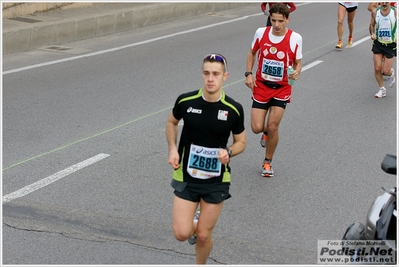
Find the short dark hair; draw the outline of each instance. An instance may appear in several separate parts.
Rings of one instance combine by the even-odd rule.
[[[208,55],[204,58],[203,63],[208,62],[218,62],[222,64],[224,72],[228,71],[227,70],[227,61],[225,57],[220,54],[213,53]]]
[[[269,11],[270,17],[273,13],[282,14],[287,20],[289,17],[290,11],[288,7],[285,3],[277,3],[272,5]]]

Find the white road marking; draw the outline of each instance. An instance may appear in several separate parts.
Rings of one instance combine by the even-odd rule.
[[[22,197],[33,192],[58,180],[70,174],[90,165],[103,159],[111,155],[107,154],[99,154],[95,156],[79,163],[69,167],[63,170],[34,183],[14,192],[7,195],[3,196],[3,203]]]
[[[316,61],[311,63],[307,65],[302,68],[302,72],[307,70],[308,69],[309,69],[323,62],[323,61],[318,60]]]
[[[353,47],[365,41],[370,40],[371,42],[371,40],[370,36],[367,36],[353,43],[352,47]]]

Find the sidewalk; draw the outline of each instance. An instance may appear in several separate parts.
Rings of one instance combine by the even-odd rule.
[[[249,3],[205,3],[167,3],[125,3],[119,2],[117,3],[105,3],[101,5],[76,9],[59,11],[51,11],[44,13],[2,20],[2,33],[3,55],[6,54],[27,51],[42,47],[53,45],[59,45],[82,40],[135,29],[142,27],[159,24],[178,19],[188,17],[235,8],[248,4]]]

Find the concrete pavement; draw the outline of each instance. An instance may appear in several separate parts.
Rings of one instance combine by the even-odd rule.
[[[68,10],[57,10],[14,18],[2,19],[2,33],[3,55],[8,54],[32,50],[37,48],[55,45],[59,45],[82,40],[135,29],[138,28],[162,23],[182,18],[240,7],[249,3],[194,3],[124,3],[120,2],[118,3],[106,3],[89,7],[80,8]]]

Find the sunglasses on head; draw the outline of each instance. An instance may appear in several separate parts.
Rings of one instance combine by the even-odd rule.
[[[218,54],[210,54],[208,55],[204,58],[203,62],[207,62],[209,61],[211,62],[216,61],[222,63],[227,69],[227,64],[226,60],[222,55]]]

